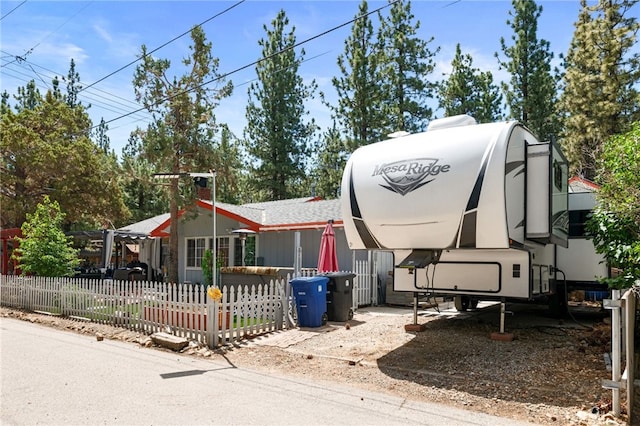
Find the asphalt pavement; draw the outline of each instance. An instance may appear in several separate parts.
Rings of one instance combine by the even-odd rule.
[[[99,341],[93,336],[66,332],[10,318],[0,318],[1,369],[0,425],[197,425],[213,424],[228,425],[483,425],[502,426],[531,425],[484,414],[436,404],[424,403],[326,382],[322,383],[275,374],[269,374],[238,368],[229,362],[189,357],[142,347],[136,344],[109,340]]]

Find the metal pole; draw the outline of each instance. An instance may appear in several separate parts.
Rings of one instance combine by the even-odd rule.
[[[242,266],[245,267],[245,253],[246,235],[244,234],[242,234],[240,238],[241,238],[241,244],[242,262]]]
[[[295,231],[294,236],[294,277],[301,277],[301,254],[300,235],[300,231]]]
[[[621,377],[621,340],[620,336],[621,330],[621,315],[620,308],[614,308],[612,311],[612,343],[611,341],[612,351],[611,355],[612,361],[612,381],[619,384]],[[617,417],[620,415],[620,389],[615,387],[612,391],[612,407],[613,415]],[[620,302],[620,290],[612,290],[612,300]],[[630,391],[634,391],[632,387]]]
[[[216,188],[215,177],[216,179],[216,171],[210,171],[212,179],[212,219],[213,225],[212,256],[213,266],[212,264],[213,273],[212,284],[214,288],[217,287],[217,259],[216,236],[216,210],[215,206]]]

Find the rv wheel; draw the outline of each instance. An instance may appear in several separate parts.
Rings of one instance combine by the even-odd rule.
[[[478,305],[479,301],[478,299],[472,298],[471,300],[470,298],[469,308],[472,309],[476,309]]]
[[[465,296],[455,296],[454,301],[454,305],[457,311],[462,312],[463,312],[467,311],[470,306],[471,301],[469,297]]]

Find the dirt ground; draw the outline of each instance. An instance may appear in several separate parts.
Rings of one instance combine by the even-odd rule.
[[[572,309],[572,316],[563,320],[549,317],[545,309],[530,305],[507,305],[506,332],[513,334],[514,341],[493,340],[489,336],[500,329],[498,305],[458,314],[451,306],[441,304],[438,308],[419,309],[418,321],[425,330],[417,332],[406,332],[405,325],[413,323],[413,312],[408,308],[378,307],[359,309],[349,323],[331,323],[319,328],[303,328],[263,335],[213,351],[194,342],[182,352],[187,356],[222,358],[239,367],[278,372],[323,381],[338,382],[416,400],[429,401],[543,425],[583,425],[626,424],[626,412],[618,419],[611,415],[611,391],[601,387],[601,379],[611,379],[611,373],[606,369],[605,354],[610,351],[610,329],[608,313],[593,307]],[[125,329],[3,308],[0,314],[75,332],[101,335],[107,338],[128,341],[147,346],[154,346],[149,337]],[[622,392],[623,404],[627,396]]]

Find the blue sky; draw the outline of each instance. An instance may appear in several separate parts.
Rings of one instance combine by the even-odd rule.
[[[268,26],[281,8],[285,10],[299,42],[317,35],[351,20],[356,15],[360,1],[246,1],[222,13],[238,2],[218,1],[5,1],[0,2],[1,48],[0,88],[12,94],[32,78],[44,93],[54,75],[66,76],[72,57],[84,86],[90,85],[135,60],[143,43],[151,51],[188,31],[193,26],[220,14],[203,25],[207,38],[213,45],[213,54],[220,59],[219,73],[228,73],[260,59],[261,53],[258,41],[266,36],[262,25]],[[502,36],[509,42],[512,34],[506,22],[511,5],[511,1],[449,1],[413,0],[411,10],[421,25],[420,36],[425,39],[434,38],[430,49],[442,48],[436,57],[437,67],[431,79],[438,79],[449,70],[456,44],[460,43],[463,52],[473,55],[475,67],[492,72],[497,80],[508,78],[499,68],[493,53],[501,51],[499,41]],[[109,122],[111,144],[118,156],[135,126],[146,127],[149,115],[140,113],[118,118],[141,107],[135,103],[132,82],[135,63],[88,88],[79,98],[83,103],[92,105],[89,111],[96,125],[102,117]],[[300,74],[307,80],[314,79],[330,100],[335,98],[331,77],[338,75],[336,59],[343,51],[343,44],[352,29],[350,24],[304,44],[306,62],[300,67]],[[566,52],[571,40],[579,10],[579,1],[539,1],[544,10],[538,24],[538,37],[550,41],[554,53]],[[255,77],[254,66],[228,76],[235,85],[234,95],[222,101],[216,112],[217,121],[228,123],[234,133],[241,137],[245,122],[244,117],[248,85]],[[187,53],[190,39],[188,33],[155,52],[154,56],[171,60],[173,69]],[[309,104],[308,109],[322,127],[329,126],[329,111],[318,100]],[[369,1],[370,10],[383,6],[387,1]],[[176,67],[174,74],[181,75],[182,71]]]

